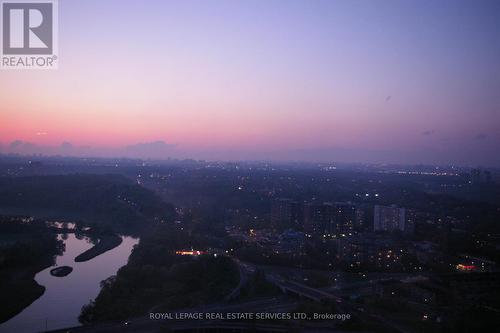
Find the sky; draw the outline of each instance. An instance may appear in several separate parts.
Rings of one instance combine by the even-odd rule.
[[[0,70],[0,151],[5,153],[156,158],[193,158],[213,160],[283,160],[444,164],[500,166],[500,1],[401,1],[236,0],[165,1],[141,0],[59,0],[59,68],[55,70]]]

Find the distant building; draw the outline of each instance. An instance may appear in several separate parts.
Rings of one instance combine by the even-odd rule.
[[[329,233],[333,222],[333,203],[324,203],[320,204],[316,203],[307,203],[304,208],[304,229],[307,233],[312,234],[322,234]]]
[[[490,171],[477,169],[473,169],[470,174],[470,180],[471,184],[475,185],[485,183],[491,183],[492,179],[492,176]]]
[[[325,235],[346,234],[350,233],[356,228],[363,229],[365,216],[363,210],[358,210],[356,206],[350,202],[338,202],[334,203],[330,202],[311,202],[303,204],[289,199],[280,198],[273,201],[271,207],[271,223],[274,229],[279,230],[293,229],[296,230],[302,230],[309,234],[320,235]]]
[[[405,208],[400,208],[395,205],[387,206],[375,205],[374,210],[374,231],[397,231],[395,230],[405,231],[406,213]]]
[[[281,198],[273,201],[271,205],[271,223],[273,227],[278,230],[284,230],[290,228],[301,229],[303,222],[303,209],[301,204],[295,201],[288,199]]]
[[[307,203],[304,207],[304,229],[307,233],[314,234],[330,235],[339,234],[345,234],[353,232],[357,217],[355,205],[349,202],[346,203],[342,202],[330,203],[332,202],[326,202],[324,203]]]
[[[355,209],[355,217],[354,226],[355,230],[359,231],[363,231],[366,227],[366,214],[364,209],[358,207],[358,208]]]
[[[350,237],[346,238],[340,238],[336,240],[337,248],[337,258],[341,262],[348,264],[352,264],[357,267],[367,263],[370,254],[373,256],[375,252],[375,248],[374,244],[360,237]]]
[[[356,219],[356,207],[351,203],[342,203],[338,202],[334,204],[334,209],[333,220],[334,226],[331,231],[335,231],[335,233],[342,233],[346,234],[353,231]]]
[[[352,268],[360,267],[362,266],[375,268],[383,270],[390,270],[403,267],[403,259],[407,254],[404,243],[395,241],[386,235],[380,235],[372,233],[360,234],[348,235],[344,237],[337,237],[334,241],[337,246],[337,258],[340,263],[346,264]]]
[[[404,230],[402,231],[406,234],[413,234],[415,231],[415,227],[417,219],[417,213],[415,210],[411,209],[406,209],[405,216]]]

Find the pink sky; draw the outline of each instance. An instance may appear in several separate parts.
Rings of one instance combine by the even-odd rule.
[[[216,159],[249,159],[262,158],[330,160],[356,159],[360,161],[485,164],[499,164],[499,158],[494,156],[500,143],[500,57],[500,9],[495,4],[445,3],[426,6],[377,3],[362,7],[344,2],[318,1],[314,7],[304,0],[290,3],[246,2],[149,1],[135,2],[107,1],[105,5],[94,0],[76,3],[60,2],[60,69],[53,71],[0,71],[0,150],[4,152],[112,155],[129,154],[123,147],[143,143],[162,141],[176,146],[136,155],[159,158],[171,156]],[[17,140],[35,144],[25,151],[10,143]],[[62,142],[70,142],[74,148],[61,150]],[[120,6],[120,15],[114,15],[116,6]],[[138,20],[138,27],[126,23]]]

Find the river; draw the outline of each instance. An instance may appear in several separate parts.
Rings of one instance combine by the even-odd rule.
[[[100,290],[100,282],[110,276],[115,274],[119,268],[126,264],[129,256],[134,245],[138,243],[138,239],[124,237],[122,243],[117,247],[85,262],[74,262],[75,257],[93,246],[85,239],[77,239],[74,234],[68,234],[65,243],[66,248],[64,253],[56,258],[56,266],[66,265],[73,267],[73,271],[67,277],[55,277],[50,275],[50,271],[54,266],[37,273],[35,281],[46,288],[44,294],[16,316],[0,325],[0,333],[30,333],[76,326],[79,325],[78,318],[82,307],[97,296]]]

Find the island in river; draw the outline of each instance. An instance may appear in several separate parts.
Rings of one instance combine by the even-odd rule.
[[[104,235],[99,238],[97,243],[93,247],[82,253],[75,258],[75,262],[82,262],[90,260],[101,254],[114,248],[118,246],[122,243],[122,238],[116,235]]]
[[[60,277],[64,277],[70,274],[73,270],[73,268],[69,266],[61,266],[50,270],[50,274],[53,276]]]

